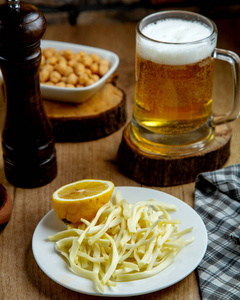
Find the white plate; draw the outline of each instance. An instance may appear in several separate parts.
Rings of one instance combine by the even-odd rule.
[[[195,241],[182,250],[177,256],[175,262],[158,274],[150,278],[127,282],[118,282],[116,287],[112,288],[105,288],[105,293],[101,294],[96,290],[92,281],[75,275],[69,268],[65,260],[55,250],[55,243],[48,241],[48,236],[66,228],[64,224],[56,217],[54,210],[51,210],[39,223],[35,230],[32,241],[32,248],[35,259],[42,271],[53,280],[59,284],[69,289],[85,294],[100,296],[118,297],[133,296],[145,294],[160,290],[170,286],[178,282],[190,274],[198,266],[206,251],[207,245],[207,233],[205,225],[199,215],[188,205],[184,202],[170,195],[153,189],[132,187],[116,187],[114,191],[119,190],[123,198],[126,198],[128,202],[134,203],[146,200],[150,198],[178,206],[178,211],[171,213],[171,217],[181,220],[180,228],[183,229],[194,226],[193,232],[189,233],[184,236],[185,239],[195,236]]]
[[[102,58],[107,59],[110,63],[110,68],[108,72],[95,83],[87,87],[79,88],[63,88],[45,85],[43,84],[40,85],[43,98],[53,100],[76,103],[81,103],[87,100],[97,92],[106,82],[116,69],[119,63],[119,57],[114,53],[110,51],[98,48],[82,45],[69,43],[52,41],[46,40],[41,40],[41,48],[45,48],[52,47],[58,51],[64,49],[70,49],[75,53],[81,50],[86,52],[90,54],[90,53],[94,53],[98,55]]]
[[[43,98],[55,101],[59,101],[73,103],[81,103],[87,100],[97,92],[106,82],[109,78],[114,72],[118,66],[119,62],[119,57],[114,53],[110,51],[98,48],[82,45],[77,44],[46,40],[41,40],[41,48],[45,48],[52,47],[58,51],[64,49],[70,49],[75,53],[82,50],[88,53],[94,53],[98,55],[102,58],[107,59],[110,63],[110,68],[108,72],[95,83],[89,86],[80,88],[63,88],[54,86],[50,86],[42,84],[40,84],[41,93]],[[2,74],[0,74],[0,77],[2,81]]]

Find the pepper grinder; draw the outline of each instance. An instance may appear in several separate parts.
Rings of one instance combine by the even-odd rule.
[[[16,187],[29,188],[38,187],[46,184],[52,181],[57,175],[57,170],[56,153],[52,127],[44,109],[40,90],[39,75],[39,69],[41,58],[41,54],[40,41],[46,29],[46,21],[40,10],[33,5],[18,1],[8,1],[0,6],[0,67],[2,72],[6,104],[6,115],[5,122],[2,134],[2,143],[4,167],[6,177],[9,182]]]

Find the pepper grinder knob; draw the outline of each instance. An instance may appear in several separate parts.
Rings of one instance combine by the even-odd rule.
[[[7,2],[8,2],[10,7],[13,8],[17,9],[20,8],[20,4],[19,0],[7,0]]]

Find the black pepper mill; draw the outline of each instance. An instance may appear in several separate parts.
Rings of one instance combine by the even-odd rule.
[[[2,144],[5,174],[8,181],[15,186],[25,188],[31,188],[41,186],[51,182],[56,176],[57,170],[55,144],[51,125],[47,117],[44,109],[40,90],[39,75],[39,69],[41,57],[40,41],[46,29],[46,21],[42,13],[34,6],[27,3],[16,1],[8,1],[7,3],[0,5],[0,67],[2,72],[4,84],[4,88],[7,104],[6,119],[2,134]]]

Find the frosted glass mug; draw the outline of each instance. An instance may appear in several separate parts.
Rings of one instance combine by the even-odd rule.
[[[233,52],[216,48],[217,42],[217,27],[213,21],[205,17],[195,13],[183,11],[164,11],[147,16],[138,23],[136,37],[136,72],[134,109],[130,129],[130,136],[133,143],[143,151],[163,155],[187,155],[201,150],[214,139],[215,126],[233,121],[238,117],[240,105],[239,90],[239,56]],[[212,103],[214,68],[214,59],[226,60],[232,68],[234,91],[232,110],[221,116],[214,117],[212,109]]]

